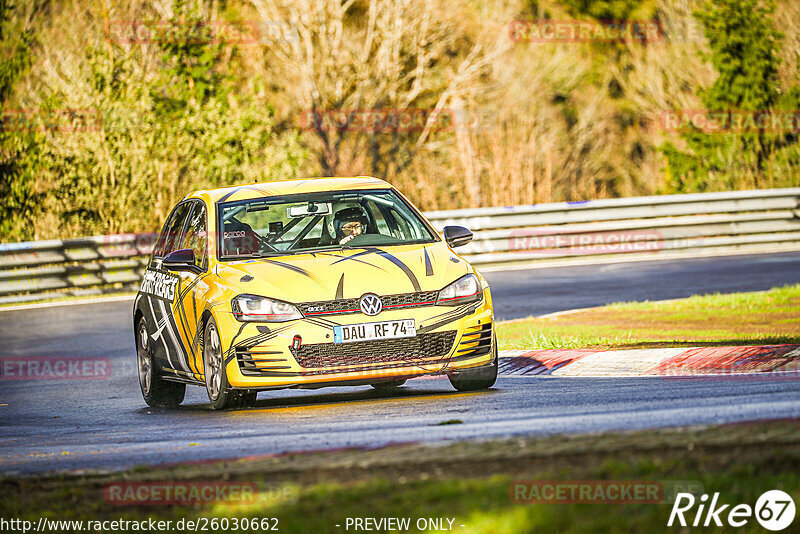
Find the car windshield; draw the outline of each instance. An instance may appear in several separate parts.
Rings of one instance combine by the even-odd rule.
[[[327,249],[398,245],[431,242],[437,240],[429,227],[409,205],[394,190],[384,189],[372,191],[339,191],[285,196],[274,199],[260,198],[220,204],[218,208],[222,240],[221,259],[230,259],[268,255],[314,252]]]

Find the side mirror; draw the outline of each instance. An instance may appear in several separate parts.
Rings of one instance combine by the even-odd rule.
[[[163,267],[171,271],[198,272],[201,270],[195,265],[195,255],[193,249],[180,249],[170,253],[163,259],[162,264]]]
[[[445,240],[449,246],[454,248],[468,244],[473,238],[473,233],[466,228],[459,226],[446,226],[443,230]]]

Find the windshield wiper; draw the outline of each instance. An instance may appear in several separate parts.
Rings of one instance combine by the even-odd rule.
[[[292,250],[288,249],[283,251],[277,251],[266,254],[262,252],[257,252],[245,254],[227,254],[222,257],[223,260],[232,260],[245,259],[262,258],[272,256],[282,256],[306,254],[325,251],[340,250],[357,250],[367,248],[364,246],[355,246],[346,244],[344,245],[332,245],[306,250]]]
[[[261,252],[252,252],[254,253],[240,254],[228,254],[224,255],[224,259],[231,259],[254,258],[260,258],[266,256]]]
[[[363,246],[356,246],[345,244],[343,245],[332,245],[323,247],[319,247],[315,249],[307,251],[308,252],[328,251],[333,250],[354,250],[366,248]]]

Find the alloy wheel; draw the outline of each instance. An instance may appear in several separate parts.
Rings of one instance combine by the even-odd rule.
[[[149,334],[144,320],[141,320],[139,328],[139,337],[140,347],[138,353],[138,374],[141,388],[144,394],[149,395],[152,382],[152,365],[149,350]]]
[[[205,375],[206,383],[210,398],[215,401],[219,396],[222,380],[222,359],[220,339],[216,327],[212,324],[208,326],[207,335],[207,339],[204,347]]]

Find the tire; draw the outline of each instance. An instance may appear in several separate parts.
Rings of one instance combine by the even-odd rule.
[[[212,407],[217,410],[222,410],[232,408],[245,408],[254,406],[258,392],[249,390],[239,390],[231,388],[225,371],[224,356],[217,326],[213,317],[208,320],[204,330],[203,345],[203,354],[204,374],[207,393]]]
[[[241,407],[246,408],[250,408],[254,406],[256,402],[258,392],[256,391],[247,390],[242,392],[241,397]]]
[[[476,391],[491,388],[496,382],[498,371],[498,357],[496,337],[493,337],[493,347],[492,352],[493,356],[493,360],[489,365],[470,370],[466,370],[452,373],[448,377],[453,387],[459,391]]]
[[[406,379],[401,379],[395,380],[381,382],[370,384],[374,389],[381,393],[388,393],[396,391],[402,386],[406,383]]]
[[[137,366],[140,388],[145,402],[152,407],[164,407],[173,408],[179,406],[184,399],[186,384],[168,381],[161,378],[154,360],[154,352],[150,343],[150,336],[145,318],[141,316],[136,325]]]

